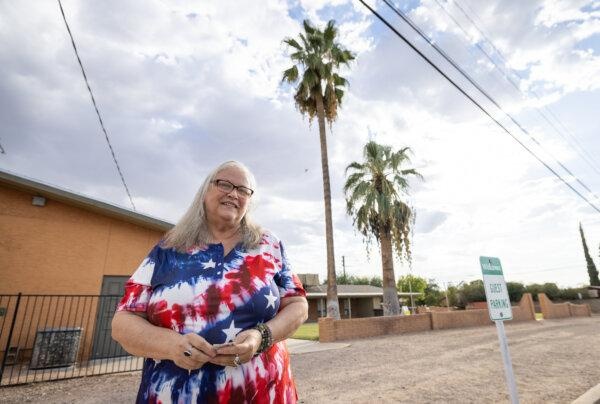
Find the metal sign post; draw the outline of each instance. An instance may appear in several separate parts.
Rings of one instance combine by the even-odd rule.
[[[480,257],[480,263],[482,271],[486,297],[490,319],[495,322],[498,334],[499,341],[504,367],[506,380],[512,404],[518,404],[519,402],[517,389],[503,321],[512,319],[512,310],[499,258],[491,257]]]

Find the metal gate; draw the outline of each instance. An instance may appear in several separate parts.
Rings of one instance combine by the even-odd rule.
[[[130,356],[110,337],[110,320],[123,289],[119,289],[119,295],[0,295],[0,386],[11,385],[51,380],[65,379],[84,376],[140,370],[143,364],[143,358]]]

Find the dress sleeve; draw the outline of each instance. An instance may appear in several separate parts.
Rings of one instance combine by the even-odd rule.
[[[298,276],[292,272],[285,253],[284,247],[282,242],[279,242],[278,248],[279,247],[281,255],[281,269],[275,274],[274,279],[279,289],[280,297],[284,298],[287,297],[300,296],[305,297],[306,293]]]
[[[147,308],[152,292],[151,282],[155,267],[159,262],[160,247],[156,245],[142,262],[137,269],[125,284],[125,292],[116,309],[118,311],[145,312]]]

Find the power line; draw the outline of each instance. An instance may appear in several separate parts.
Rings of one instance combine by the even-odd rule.
[[[516,90],[520,92],[521,91],[518,84],[506,73],[504,68],[500,67],[496,61],[492,57],[479,43],[475,42],[475,45],[486,57],[503,75]],[[445,13],[459,28],[465,35],[469,39],[470,35],[463,27],[454,17],[453,15],[449,13],[445,7],[441,4],[439,0],[434,0],[438,5]],[[482,35],[484,34],[480,32]]]
[[[573,140],[576,143],[571,143],[567,137],[546,115],[540,108],[534,107],[536,111],[546,123],[550,125],[558,135],[562,137],[567,143],[596,173],[600,174],[600,170],[588,152],[581,145],[576,137],[555,115],[549,107],[542,106],[566,132]],[[500,50],[494,44],[478,25],[460,5],[457,0],[454,0],[453,3],[469,21],[473,26],[500,58],[504,65],[508,66],[508,62]],[[500,67],[486,51],[477,43],[474,44],[486,57],[503,75],[508,82],[526,99],[526,97],[518,85],[512,79],[505,69]],[[468,33],[439,0],[434,0],[444,12],[460,29],[469,39],[470,35]],[[521,80],[526,80],[519,72],[509,68],[509,71],[516,75]],[[539,102],[541,100],[539,96],[533,89],[531,92]]]
[[[101,128],[103,132],[111,154],[119,175],[134,211],[136,210],[133,200],[118,162],[113,148],[111,144],[97,105],[81,60],[72,34],[70,29],[60,0],[57,0],[68,33],[78,62],[86,85],[91,98],[92,103],[98,118]]]
[[[524,133],[531,138],[531,140],[553,159],[558,165],[570,175],[583,187],[597,199],[598,198],[591,189],[576,176],[551,153],[547,151],[537,139],[515,119],[512,115],[505,111],[499,103],[486,91],[463,69],[459,66],[457,62],[427,36],[406,14],[396,8],[387,0],[383,0],[385,4],[389,7],[427,42],[431,46],[448,62],[498,109],[506,116]]]
[[[384,18],[372,8],[363,0],[359,0],[364,6],[400,38],[432,67],[455,87],[460,92],[466,97],[479,109],[500,127],[505,132],[513,138],[517,142],[537,160],[549,170],[553,174],[566,185],[582,199],[586,202],[595,210],[600,213],[600,209],[593,204],[584,196],[574,188],[553,169],[541,159],[530,149],[514,135],[501,123],[496,119],[472,97],[446,74],[403,35],[397,30]]]

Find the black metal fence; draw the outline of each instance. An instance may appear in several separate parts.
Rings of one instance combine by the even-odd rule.
[[[143,359],[129,355],[120,345],[111,338],[111,322],[116,306],[121,296],[109,295],[0,295],[0,386],[14,385],[18,384],[138,370],[142,369]]]

